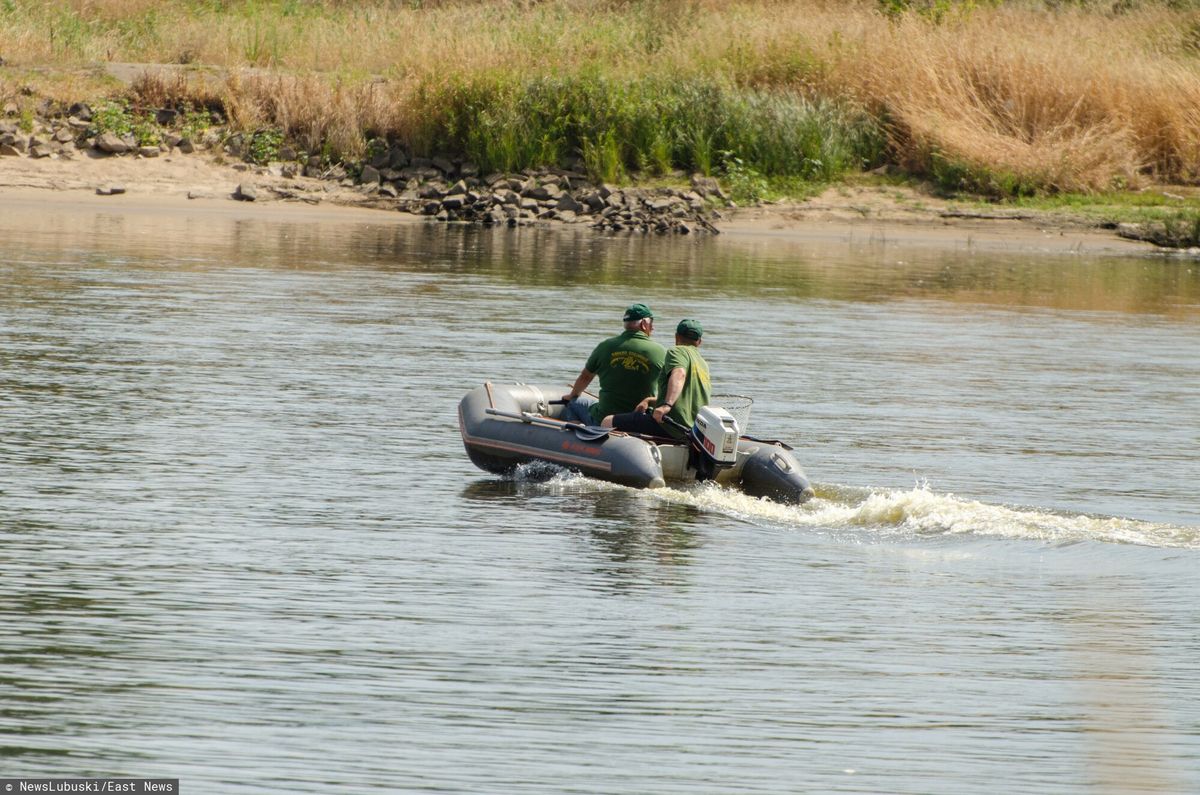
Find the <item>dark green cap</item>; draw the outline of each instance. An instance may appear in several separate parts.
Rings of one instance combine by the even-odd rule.
[[[627,308],[624,313],[623,322],[629,322],[648,318],[653,319],[654,315],[649,307],[643,303],[635,303]]]
[[[682,319],[679,323],[676,329],[676,334],[695,340],[699,340],[702,338],[703,330],[701,325],[698,321],[691,319]]]

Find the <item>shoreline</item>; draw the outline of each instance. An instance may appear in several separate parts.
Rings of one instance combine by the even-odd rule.
[[[234,215],[263,220],[318,220],[396,224],[437,223],[432,218],[400,211],[379,196],[327,180],[278,174],[241,163],[226,164],[209,154],[198,152],[150,158],[83,155],[70,159],[0,158],[0,212],[12,210]],[[807,201],[720,209],[713,223],[722,236],[816,242],[935,248],[946,250],[1144,256],[1164,251],[1149,243],[1120,237],[1115,230],[1100,229],[1064,215],[1045,212],[962,212],[953,203],[904,187],[870,187],[838,185]],[[587,223],[550,220],[535,224],[543,228],[589,227]],[[237,201],[239,185],[254,185],[256,200]],[[120,188],[117,195],[97,195],[101,189]],[[599,235],[631,233],[596,230]]]

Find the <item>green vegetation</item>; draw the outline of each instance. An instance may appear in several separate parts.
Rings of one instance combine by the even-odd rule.
[[[152,114],[145,114],[135,117],[133,124],[133,135],[138,146],[158,146],[162,140],[161,131]]]
[[[1195,196],[1167,195],[1159,191],[1131,192],[1127,190],[1093,194],[1059,194],[1025,197],[1000,202],[1001,206],[1044,212],[1069,213],[1093,223],[1106,224],[1129,223],[1160,224],[1192,214],[1200,214],[1200,204]]]
[[[916,14],[935,22],[943,22],[951,15],[955,13],[969,13],[981,5],[999,5],[998,0],[877,0],[880,10],[887,16],[895,18],[907,14]]]
[[[282,132],[274,128],[256,130],[249,138],[246,155],[246,159],[250,162],[263,165],[277,158],[284,139]]]
[[[143,111],[137,114],[125,102],[106,102],[93,110],[89,131],[90,136],[105,133],[111,133],[121,137],[132,135],[138,146],[157,146],[162,140],[162,128],[158,124],[152,111]]]
[[[1191,189],[1184,195],[1154,190],[1140,191],[1115,191],[1091,194],[1068,193],[1046,194],[997,201],[981,202],[964,201],[965,206],[974,206],[983,211],[1008,208],[1077,218],[1082,224],[1112,227],[1122,224],[1130,224],[1141,228],[1140,237],[1164,246],[1177,247],[1200,247],[1200,195]]]
[[[180,120],[180,135],[185,139],[198,142],[205,132],[212,126],[213,122],[211,115],[205,111],[196,111],[188,104],[183,108]]]
[[[28,134],[34,130],[35,116],[32,108],[26,105],[19,112],[19,117],[18,121],[19,127],[23,132]]]
[[[811,102],[798,95],[744,89],[709,80],[650,77],[618,84],[600,75],[562,79],[544,78],[528,81],[499,77],[452,85],[424,94],[409,142],[421,154],[441,148],[463,153],[487,170],[513,170],[547,164],[560,164],[579,156],[593,177],[613,182],[634,171],[660,175],[677,169],[711,174],[720,164],[721,153],[756,173],[828,181],[848,171],[858,171],[882,158],[885,136],[879,125],[867,113],[830,102]]]
[[[133,133],[133,119],[126,104],[115,102],[107,102],[93,109],[89,135],[96,135],[106,133],[111,133],[121,137]]]
[[[1161,245],[1171,246],[1180,248],[1187,247],[1200,247],[1200,210],[1188,210],[1177,212],[1164,219],[1163,224],[1164,239],[1157,242]]]
[[[883,165],[944,190],[1008,201],[1200,182],[1200,0],[705,0],[613,0],[609,2],[489,0],[319,2],[315,0],[184,0],[170,5],[140,0],[49,0],[41,4],[0,0],[0,104],[12,100],[25,112],[31,91],[63,102],[112,100],[126,109],[99,123],[152,141],[154,128],[129,108],[170,108],[181,111],[193,137],[215,121],[242,135],[244,156],[261,163],[275,156],[284,140],[331,162],[360,160],[375,139],[417,154],[468,157],[486,171],[579,164],[594,178],[618,183],[695,172],[716,176],[745,201],[810,190]],[[110,62],[188,64],[114,91],[93,65]]]
[[[723,174],[731,199],[740,204],[751,204],[759,202],[768,194],[769,187],[767,180],[755,170],[744,163],[741,158],[735,156],[733,152],[727,151],[722,153],[723,165]]]

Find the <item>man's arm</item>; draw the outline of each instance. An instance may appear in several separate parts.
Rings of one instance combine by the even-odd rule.
[[[654,409],[653,416],[656,421],[662,424],[666,415],[670,413],[675,403],[681,395],[686,377],[686,370],[680,366],[671,370],[669,375],[663,402]]]
[[[570,392],[562,396],[562,399],[569,402],[579,396],[587,387],[595,377],[595,373],[591,372],[585,367],[580,373],[573,385]]]

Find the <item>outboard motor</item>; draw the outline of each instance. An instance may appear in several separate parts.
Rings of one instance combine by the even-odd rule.
[[[698,413],[689,434],[690,447],[689,466],[696,470],[696,480],[701,481],[713,479],[718,471],[731,467],[737,462],[737,450],[740,431],[736,419],[725,409],[715,406],[705,406]]]

